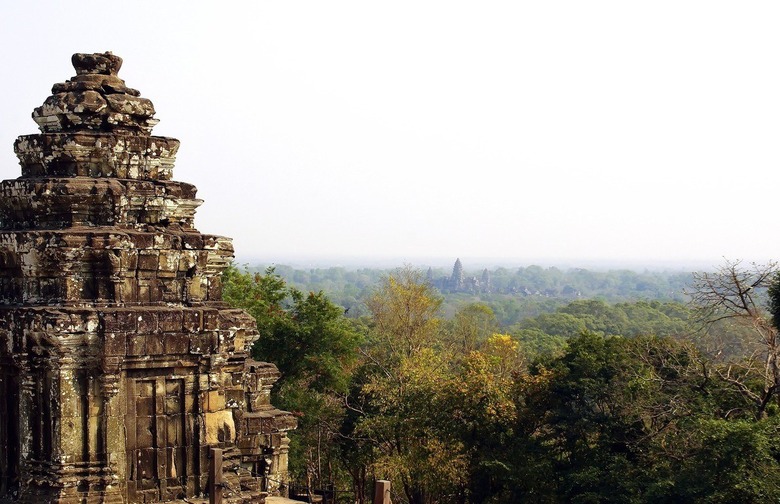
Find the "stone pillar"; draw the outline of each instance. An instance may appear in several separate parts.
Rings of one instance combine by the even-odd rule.
[[[391,504],[390,493],[390,489],[391,485],[390,481],[386,480],[375,480],[374,497],[373,504]]]
[[[35,386],[35,381],[31,375],[27,359],[18,358],[20,363],[18,367],[19,377],[18,383],[20,388],[19,399],[19,411],[20,415],[18,420],[19,438],[19,470],[20,474],[29,474],[30,469],[29,464],[33,453],[32,438],[32,428],[33,420],[31,417],[37,408],[33,401]],[[18,488],[15,493],[18,495]]]
[[[122,478],[126,475],[125,444],[125,436],[122,428],[124,412],[119,394],[119,390],[121,376],[117,368],[113,371],[103,375],[99,378],[99,386],[101,403],[100,430],[101,470],[105,476],[106,494],[111,496],[118,502],[123,502],[121,487]]]

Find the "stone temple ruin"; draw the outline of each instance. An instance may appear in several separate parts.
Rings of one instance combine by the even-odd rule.
[[[192,224],[199,203],[194,185],[170,180],[179,140],[152,135],[154,105],[116,76],[123,60],[110,53],[73,55],[76,76],[53,87],[51,95],[32,114],[42,133],[18,137],[14,147],[21,166],[22,177],[2,182],[0,202],[0,501],[63,503],[198,501],[209,494],[211,478],[224,502],[262,502],[286,480],[288,431],[296,425],[292,416],[269,405],[270,388],[280,375],[275,365],[251,359],[249,349],[258,336],[253,319],[243,311],[229,308],[221,299],[220,277],[233,255],[229,239],[199,233]]]

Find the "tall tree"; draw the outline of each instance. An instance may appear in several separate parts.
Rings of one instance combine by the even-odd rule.
[[[448,386],[449,400],[453,407],[449,420],[464,448],[467,474],[464,496],[466,502],[485,502],[501,490],[508,477],[507,473],[509,453],[515,449],[517,410],[515,399],[516,381],[524,368],[519,343],[508,335],[495,333],[488,337],[479,350],[468,351],[458,359],[458,373]]]
[[[440,323],[438,313],[442,300],[428,283],[424,281],[420,272],[410,267],[405,267],[386,277],[367,299],[366,303],[372,317],[373,351],[392,356],[394,361],[404,356],[410,356],[425,347],[432,346],[437,340]]]
[[[440,322],[438,312],[441,300],[419,272],[410,268],[404,268],[387,277],[366,301],[372,316],[370,340],[364,352],[365,364],[361,372],[362,384],[351,403],[357,415],[352,432],[348,433],[352,438],[365,440],[374,450],[372,469],[378,476],[392,479],[400,491],[392,501],[413,504],[426,504],[456,502],[455,495],[464,484],[465,463],[461,444],[449,427],[447,412],[451,409],[444,391],[453,378],[447,353],[440,350],[439,339]]]
[[[275,363],[283,375],[274,390],[277,405],[299,415],[298,429],[291,434],[291,470],[320,487],[337,479],[338,432],[345,413],[344,401],[357,361],[359,347],[363,340],[363,335],[354,322],[344,317],[344,309],[332,303],[322,292],[305,294],[290,286],[269,267],[264,274],[245,272],[229,267],[223,277],[223,298],[233,306],[245,309],[256,318],[260,337],[252,350],[256,358]]]

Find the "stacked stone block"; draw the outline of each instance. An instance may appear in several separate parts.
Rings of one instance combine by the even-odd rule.
[[[52,95],[32,113],[42,133],[20,137],[14,145],[22,170],[21,178],[0,182],[0,499],[27,502],[81,503],[104,502],[159,502],[198,498],[208,494],[209,448],[221,448],[224,454],[223,494],[227,502],[261,502],[286,479],[288,431],[296,425],[291,415],[270,405],[270,388],[280,375],[273,364],[254,361],[248,351],[258,336],[253,319],[243,311],[228,308],[221,300],[220,276],[232,257],[232,245],[227,238],[201,234],[194,227],[194,215],[199,203],[194,185],[170,180],[179,141],[152,135],[154,106],[117,76],[122,60],[111,53],[73,55],[77,76],[52,88]]]

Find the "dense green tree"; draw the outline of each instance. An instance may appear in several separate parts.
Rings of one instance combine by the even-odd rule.
[[[338,433],[345,413],[342,399],[348,391],[351,375],[357,363],[358,349],[363,340],[363,334],[355,322],[344,317],[344,310],[331,302],[322,292],[305,294],[288,284],[270,268],[263,274],[242,272],[231,266],[223,275],[223,299],[233,306],[245,309],[256,318],[260,336],[253,349],[253,355],[260,360],[275,362],[283,375],[274,390],[274,401],[277,406],[295,412],[299,417],[298,429],[291,435],[291,469],[299,475],[320,484],[337,479]]]
[[[388,276],[371,294],[366,301],[367,306],[371,313],[372,333],[372,356],[383,356],[383,362],[397,362],[401,357],[412,355],[423,348],[430,347],[438,343],[441,321],[438,317],[442,299],[424,279],[420,272],[409,267],[405,267]]]
[[[498,330],[498,322],[492,309],[488,306],[482,303],[471,303],[464,306],[457,311],[450,325],[449,335],[453,343],[461,348],[461,351],[466,352],[478,349],[487,339],[490,336]]]
[[[245,309],[256,319],[260,337],[252,351],[256,357],[275,363],[283,374],[283,381],[305,381],[310,388],[320,391],[333,390],[342,392],[346,390],[350,372],[356,360],[362,337],[355,324],[344,317],[344,310],[330,301],[323,292],[305,294],[288,284],[270,268],[263,274],[242,272],[231,266],[225,273],[223,279],[223,299],[233,306]]]
[[[568,339],[577,337],[589,328],[583,318],[567,313],[558,311],[554,313],[545,313],[533,318],[526,319],[509,329],[510,334],[525,329],[536,329],[546,334],[560,337]]]
[[[554,313],[544,313],[534,317],[530,317],[508,328],[508,332],[518,338],[531,355],[559,350],[564,341],[578,336],[584,331],[605,335],[632,337],[646,335],[681,337],[690,333],[689,312],[685,306],[677,303],[645,302],[609,304],[599,300],[578,300],[558,308]]]
[[[689,443],[688,456],[683,463],[672,465],[676,469],[669,479],[670,483],[658,497],[657,501],[670,502],[693,502],[727,504],[732,503],[763,503],[780,501],[780,455],[776,441],[780,428],[776,419],[758,421],[713,419],[702,418],[693,423],[685,440]]]
[[[283,303],[288,296],[288,287],[284,279],[275,273],[273,268],[268,268],[263,275],[257,272],[241,271],[232,265],[222,275],[222,296],[224,301],[235,307],[244,309],[254,317],[257,323],[258,331],[262,334],[268,334],[279,317],[284,315],[284,308]]]
[[[585,326],[589,331],[601,334],[610,335],[626,335],[628,332],[629,320],[624,311],[617,306],[610,306],[606,302],[594,299],[588,300],[577,300],[559,309],[558,312],[573,315],[583,322]]]
[[[289,379],[304,379],[309,388],[319,391],[331,390],[339,392],[346,392],[351,371],[357,357],[357,349],[362,340],[362,336],[356,329],[354,324],[344,317],[343,310],[329,301],[322,292],[304,295],[296,290],[290,288],[290,306],[285,312],[285,316],[277,318],[272,330],[259,340],[255,348],[255,353],[276,363]]]
[[[534,361],[543,356],[557,356],[563,352],[567,344],[567,338],[559,335],[550,335],[537,328],[519,329],[510,331],[512,335],[519,343],[523,354],[527,357],[529,361]]]
[[[515,443],[517,410],[513,392],[518,374],[523,372],[524,362],[519,343],[509,335],[496,333],[487,338],[479,350],[470,351],[460,357],[456,374],[445,391],[450,405],[449,423],[463,446],[466,476],[462,502],[483,502],[495,494],[508,477],[507,450]]]
[[[486,502],[673,502],[680,466],[694,456],[694,432],[699,418],[711,418],[720,411],[713,398],[719,396],[703,373],[701,358],[689,344],[667,338],[643,337],[632,338],[606,337],[587,332],[571,341],[563,355],[538,362],[516,381],[517,420],[499,471],[493,475],[505,475],[504,481],[493,481],[493,499]]]
[[[378,476],[392,479],[397,490],[393,501],[420,504],[454,502],[457,494],[464,485],[464,456],[461,442],[452,433],[447,420],[448,402],[444,391],[453,378],[448,354],[440,344],[440,321],[437,316],[441,300],[419,272],[406,267],[387,277],[368,299],[367,304],[372,314],[370,340],[364,351],[365,363],[361,373],[361,385],[351,403],[358,411],[349,437],[361,440],[373,450],[372,471]]]

